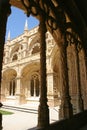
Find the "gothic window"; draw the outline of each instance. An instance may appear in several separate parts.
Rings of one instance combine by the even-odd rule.
[[[23,45],[21,45],[21,51],[23,49]]]
[[[39,95],[39,90],[40,92],[39,87],[39,79],[37,75],[33,75],[31,79],[30,90],[30,95],[33,96],[38,97]]]
[[[40,47],[38,45],[34,47],[32,51],[32,55],[33,54],[40,52]]]
[[[19,50],[19,45],[15,50],[15,52],[18,52]]]
[[[18,58],[17,54],[14,54],[12,58],[12,61],[16,61]]]
[[[34,81],[35,80],[31,79],[31,96],[34,96]]]
[[[14,96],[15,94],[15,80],[11,80],[10,82],[9,91],[9,96]]]
[[[37,97],[38,95],[39,97],[39,81],[37,77],[36,82],[36,93],[35,91]]]

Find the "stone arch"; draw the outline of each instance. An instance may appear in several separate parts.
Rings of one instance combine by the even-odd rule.
[[[11,69],[10,67],[10,69],[8,68],[7,70],[3,71],[2,79],[3,78],[8,79],[12,79],[12,78],[17,76],[17,73],[15,69]]]
[[[18,58],[18,56],[16,52],[14,55],[13,53],[12,60],[12,61],[16,61]]]
[[[60,105],[61,103],[61,97],[62,89],[60,75],[61,71],[60,73],[60,60],[59,55],[60,55],[58,46],[56,44],[52,52],[52,59],[51,64],[53,72],[53,89],[54,103],[56,105]]]
[[[35,70],[39,70],[40,69],[40,65],[39,62],[40,61],[36,62],[31,63],[31,62],[24,66],[21,71],[21,76],[23,77],[28,74],[28,71],[30,73],[34,71]]]
[[[11,61],[15,61],[19,59],[21,54],[22,48],[23,50],[23,45],[22,45],[18,43],[13,47],[11,49],[10,55]]]
[[[11,50],[10,55],[11,61],[14,61],[18,59],[18,55],[19,47],[21,45],[18,44],[14,46]]]
[[[16,70],[12,69],[8,69],[4,71],[2,77],[2,88],[1,92],[4,94],[1,96],[2,100],[3,102],[3,100],[7,102],[7,103],[11,101],[12,101],[13,97],[15,98],[16,94],[16,78],[17,74]],[[4,97],[3,98],[3,96],[4,96]],[[13,102],[14,102],[14,101],[13,100]]]
[[[32,40],[29,45],[29,52],[31,52],[31,55],[37,53],[41,52],[40,51],[40,40],[38,32],[36,35]]]
[[[34,98],[38,100],[39,100],[40,90],[40,78],[39,80],[40,73],[39,75],[40,70],[40,66],[38,62],[34,62],[36,63],[32,63],[25,65],[27,66],[24,66],[21,72],[22,80],[23,94],[24,92],[27,103],[29,102],[33,102],[32,101],[34,102],[33,97]]]
[[[37,42],[32,49],[32,52],[30,53],[35,54],[40,52],[40,46]]]
[[[13,53],[17,53],[19,50],[19,48],[20,44],[16,44],[12,49],[10,54],[10,58],[13,54]]]

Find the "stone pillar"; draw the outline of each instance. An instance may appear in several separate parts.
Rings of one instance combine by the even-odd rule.
[[[16,94],[17,100],[17,104],[20,104],[21,102],[21,77],[19,75],[16,79]]]
[[[25,48],[23,50],[23,57],[27,56],[26,55],[26,45],[24,46]]]
[[[31,86],[30,82],[31,84],[30,80],[30,78],[28,82],[27,81],[28,87],[27,85],[28,89],[27,87],[28,94],[28,98],[29,97],[31,96],[30,89],[30,84]]]
[[[60,80],[59,71],[58,72],[54,72],[53,81],[53,91],[54,101],[54,105],[59,107],[61,103],[60,96],[61,98],[61,89],[59,81]]]
[[[54,102],[53,89],[53,72],[49,72],[51,73],[47,73],[47,88],[48,102],[49,106],[54,106]]]
[[[28,34],[28,24],[26,19],[24,30],[24,34],[23,43],[23,57],[27,56],[26,55],[26,53],[28,45],[28,37],[29,39]]]
[[[10,81],[8,80],[7,84],[7,88],[6,97],[10,95],[10,91],[9,93],[10,87]]]
[[[26,55],[28,44],[28,35],[27,33],[24,37],[23,42],[23,57],[27,56]]]
[[[5,100],[5,98],[6,94],[5,96],[6,88],[6,79],[2,79],[1,86],[1,101],[4,102]]]
[[[18,60],[20,61],[22,57],[21,52],[22,54],[21,50],[21,46],[19,47],[18,56]]]
[[[13,80],[11,80],[10,83],[11,83],[10,87],[11,91],[11,95],[9,96],[13,96]]]
[[[6,27],[8,15],[9,15],[11,11],[10,7],[9,0],[0,0],[0,94],[1,92],[1,84],[2,70],[3,54],[4,50],[5,37],[6,31]],[[0,113],[0,130],[2,129],[2,116]],[[1,105],[0,106],[1,108],[2,104],[3,103],[0,103]],[[1,96],[0,98],[0,102],[1,102]]]
[[[70,100],[69,89],[69,84],[68,75],[67,60],[67,53],[66,49],[67,45],[65,44],[67,44],[65,39],[64,38],[62,45],[60,47],[60,83],[62,88],[61,99],[61,103],[59,111],[59,118],[61,119],[65,118],[69,118],[73,115],[73,111],[71,101],[70,103],[71,98]]]
[[[8,61],[9,49],[9,48],[10,47],[6,46],[5,55],[6,53],[5,58],[5,63],[9,62]]]
[[[85,59],[85,55],[84,50],[82,47],[79,52],[79,64],[80,78],[81,88],[81,92],[83,103],[83,108],[84,110],[86,105],[85,98],[86,97],[87,99],[86,91],[87,93],[86,87],[87,89],[86,76],[86,72]]]
[[[47,79],[46,72],[46,28],[45,21],[44,16],[45,18],[44,14],[43,17],[41,14],[40,19],[40,27],[39,25],[40,38],[41,42],[40,40],[40,80],[41,84],[40,82],[41,87],[39,88],[41,88],[40,91],[40,104],[38,110],[38,128],[43,128],[49,125],[49,111],[47,103],[47,86],[46,77]]]
[[[17,104],[22,104],[26,103],[25,98],[25,89],[24,91],[25,87],[24,89],[25,85],[23,88],[23,84],[26,85],[26,82],[23,83],[22,81],[23,81],[21,76],[17,76],[16,81],[16,94],[17,100]]]
[[[47,84],[48,88],[48,94],[54,95],[53,94],[53,77],[54,73],[52,72],[48,73],[47,72],[47,76],[48,86]]]
[[[72,45],[70,40],[73,40],[70,38],[69,42],[68,40],[67,54],[67,58],[68,70],[69,84],[69,91],[71,98],[71,102],[73,105],[73,114],[77,113],[76,112],[76,104],[77,94],[76,96],[77,92],[77,88],[76,75],[76,60],[73,47],[73,43]]]
[[[87,101],[86,103],[87,95],[87,77],[86,64],[86,58],[84,48],[82,48],[79,53],[80,66],[80,70],[81,82],[82,96],[84,104],[84,109],[87,109]]]
[[[0,0],[0,57],[1,55],[0,62],[0,92],[1,90],[1,77],[2,73],[1,75],[2,67],[3,58],[4,46],[5,41],[6,27],[8,15],[10,14],[11,11],[10,8],[9,0]]]
[[[37,88],[36,84],[37,86],[36,82],[37,82],[35,78],[34,80],[34,95],[36,98],[36,86]]]
[[[76,58],[76,71],[77,85],[77,112],[82,112],[84,109],[83,101],[82,97],[81,86],[80,76],[80,72],[79,59],[78,52],[79,54],[77,46],[74,44],[75,53],[76,55],[75,54]]]

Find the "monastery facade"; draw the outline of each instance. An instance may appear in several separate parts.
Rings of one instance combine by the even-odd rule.
[[[40,91],[40,77],[39,79],[40,73],[40,38],[39,36],[38,27],[33,28],[32,30],[28,30],[28,27],[27,22],[26,20],[24,31],[25,32],[21,35],[12,40],[10,38],[10,34],[8,34],[8,38],[5,45],[4,52],[3,68],[2,73],[2,92],[1,97],[4,104],[13,105],[37,103],[39,103]],[[58,52],[58,48],[52,36],[48,31],[46,34],[47,49],[46,52],[47,76],[47,90],[48,100],[48,104],[54,106],[58,105],[58,95],[60,99],[60,93],[58,93],[58,87],[57,89],[58,80],[58,76],[56,72],[56,65],[53,71],[53,69],[56,59],[54,59],[54,57]]]

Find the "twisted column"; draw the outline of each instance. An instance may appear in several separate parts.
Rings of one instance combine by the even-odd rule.
[[[66,53],[67,44],[65,38],[64,39],[62,45],[60,47],[60,77],[61,81],[60,82],[62,89],[61,105],[60,107],[59,114],[59,118],[63,119],[64,118],[69,118],[73,115],[73,111],[71,101],[70,103],[71,98],[70,100],[69,89],[69,84],[68,75],[67,60],[67,51]]]
[[[2,67],[3,59],[4,45],[5,41],[6,27],[8,15],[9,15],[11,11],[10,8],[9,0],[0,0],[0,93],[1,91],[1,81],[2,73],[1,75]]]
[[[46,76],[47,78],[46,73],[46,34],[45,36],[46,32],[46,28],[44,16],[41,15],[40,18],[40,27],[39,25],[40,38],[41,42],[40,43],[40,82],[41,80],[40,85],[40,91],[41,89],[40,94],[40,103],[38,111],[38,127],[41,128],[45,127],[49,125],[49,111],[47,103],[47,89]]]
[[[84,107],[84,110],[87,109],[87,101],[86,103],[87,95],[87,83],[85,82],[87,82],[86,78],[87,80],[87,76],[86,65],[86,57],[84,48],[82,48],[79,53],[80,69],[80,73],[81,77],[80,76],[81,88],[82,97],[84,104],[83,103]]]
[[[9,0],[0,0],[0,94],[1,92],[1,85],[2,71],[3,55],[4,49],[5,38],[6,30],[6,25],[8,16],[10,13],[11,12],[10,7]],[[0,130],[2,129],[2,116],[0,113]],[[1,99],[1,95],[0,98],[0,108],[2,106]]]
[[[77,72],[77,84],[78,82],[77,89],[77,96],[78,94],[77,101],[77,112],[82,112],[84,109],[83,101],[82,97],[81,86],[80,73],[79,59],[79,52],[78,48],[74,43],[74,47],[76,56],[76,60]]]

